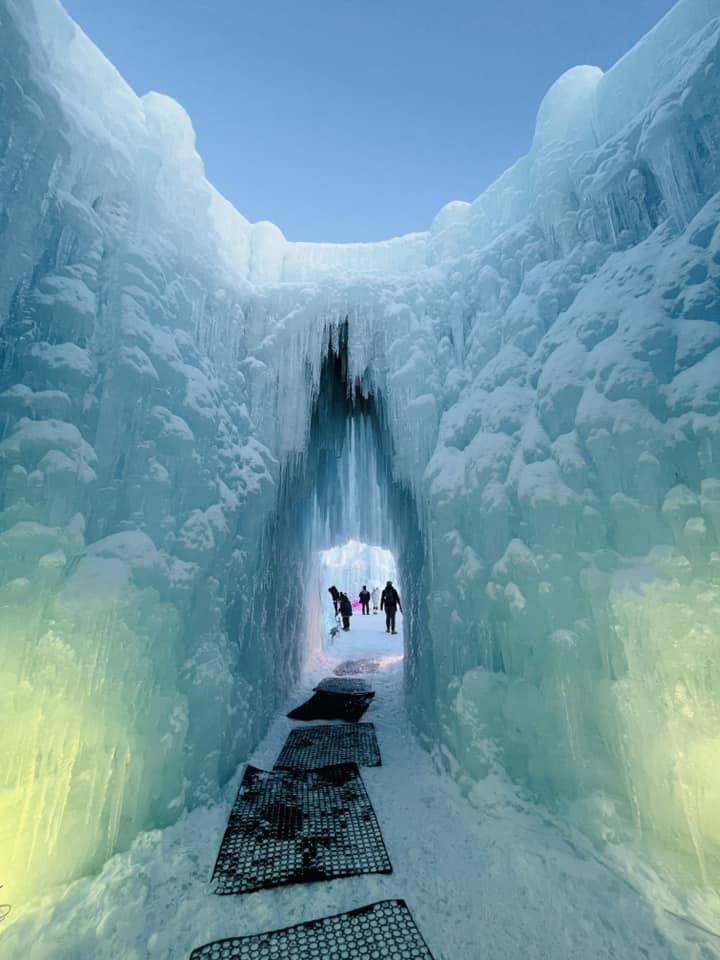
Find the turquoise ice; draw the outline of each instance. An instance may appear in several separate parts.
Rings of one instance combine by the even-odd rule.
[[[189,118],[178,104],[157,93],[138,98],[54,0],[0,0],[0,485],[0,675],[5,706],[0,763],[0,848],[11,853],[2,877],[15,903],[95,869],[147,828],[163,827],[214,799],[266,730],[273,712],[319,643],[324,591],[298,602],[318,572],[318,552],[353,538],[394,552],[405,606],[406,698],[415,726],[468,790],[501,768],[538,801],[600,843],[627,843],[702,886],[717,883],[720,854],[720,14],[716,0],[684,0],[608,73],[583,65],[562,76],[544,98],[530,151],[473,203],[449,203],[426,232],[373,244],[290,244],[271,223],[250,224],[207,183]]]

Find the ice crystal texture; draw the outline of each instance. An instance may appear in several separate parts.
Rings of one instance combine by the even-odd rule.
[[[144,828],[171,823],[184,810],[211,798],[259,737],[318,634],[326,588],[310,591],[319,552],[353,539],[394,550],[405,610],[408,702],[415,722],[461,778],[480,778],[497,762],[544,801],[601,837],[634,823],[661,848],[682,854],[707,878],[720,856],[720,129],[720,25],[716,0],[684,0],[610,72],[580,66],[561,77],[542,102],[531,150],[473,203],[449,203],[426,232],[375,244],[290,244],[273,224],[247,222],[206,182],[189,120],[180,106],[158,93],[138,98],[53,0],[0,0],[0,638],[4,712],[0,774],[0,844],[19,897],[95,868]]]

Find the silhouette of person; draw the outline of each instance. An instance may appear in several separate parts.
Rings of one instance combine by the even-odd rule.
[[[346,594],[341,592],[340,594],[339,607],[339,611],[342,618],[343,627],[341,628],[347,632],[350,628],[350,619],[353,613],[352,604]]]
[[[385,611],[386,617],[386,632],[396,634],[395,623],[396,614],[398,607],[403,613],[399,594],[390,581],[388,581],[381,597],[380,609]]]
[[[362,611],[362,615],[369,615],[369,610],[370,594],[365,584],[362,588],[359,594],[359,599],[361,603]]]

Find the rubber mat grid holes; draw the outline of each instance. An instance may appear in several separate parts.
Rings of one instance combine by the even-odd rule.
[[[368,873],[390,873],[392,869],[379,826],[356,764],[348,763],[307,771],[291,770],[263,771],[251,766],[247,767],[223,838],[213,874],[216,894],[236,894],[293,883],[300,883]]]
[[[318,691],[307,701],[299,707],[287,713],[288,718],[302,721],[325,720],[340,720],[353,723],[358,721],[365,712],[375,694],[371,692],[355,693],[341,693]]]
[[[291,731],[274,765],[274,769],[308,770],[331,765],[354,763],[360,766],[374,767],[381,766],[381,758],[374,725],[370,723],[326,725],[297,728]]]
[[[368,681],[360,678],[328,677],[322,680],[314,689],[317,691],[322,691],[334,693],[346,694],[369,693],[373,692]]]
[[[360,659],[356,660],[347,660],[340,663],[333,672],[337,676],[343,676],[357,674],[364,674],[378,672],[380,668],[380,661],[373,659]]]
[[[190,960],[294,960],[389,960],[434,960],[414,922],[405,902],[399,899],[379,902],[347,913],[305,923],[267,933],[223,940],[200,947],[193,951]]]

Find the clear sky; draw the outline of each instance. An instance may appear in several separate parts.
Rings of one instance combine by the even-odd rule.
[[[428,228],[436,212],[449,200],[471,200],[528,149],[539,104],[548,87],[565,70],[580,63],[608,68],[673,6],[673,0],[341,0],[64,0],[65,7],[139,94],[153,89],[175,97],[191,115],[209,180],[250,220],[272,220],[293,240],[374,240]]]

